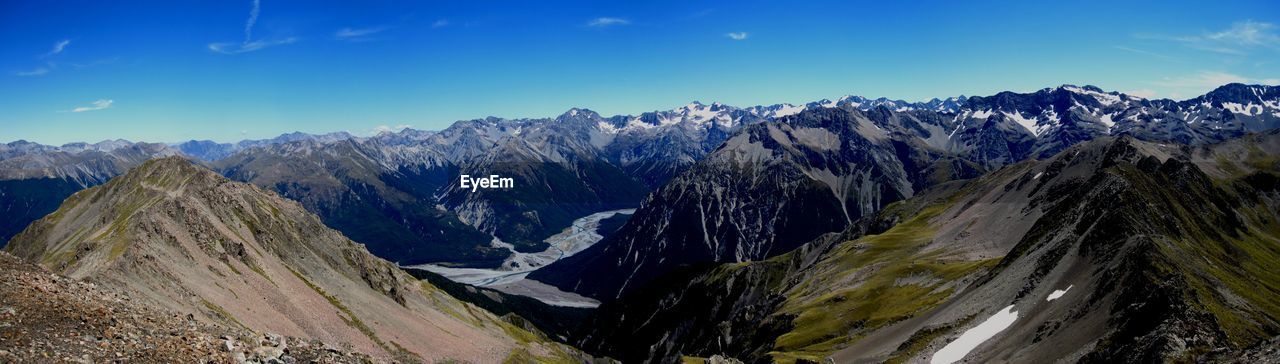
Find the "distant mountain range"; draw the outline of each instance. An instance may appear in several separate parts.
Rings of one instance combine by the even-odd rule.
[[[618,233],[584,252],[530,274],[531,278],[602,300],[614,299],[677,267],[697,264],[754,261],[785,253],[825,233],[841,231],[861,217],[875,214],[884,207],[940,182],[977,176],[1023,160],[1048,158],[1080,142],[1124,134],[1141,140],[1189,144],[1206,144],[1280,126],[1280,87],[1231,84],[1198,98],[1180,102],[1141,99],[1088,87],[1063,86],[1025,94],[1004,92],[990,97],[966,97],[954,111],[936,111],[927,104],[882,103],[870,108],[859,97],[813,104],[773,122],[747,126],[679,176],[655,191]]]
[[[1065,85],[1029,93],[1004,92],[988,97],[954,97],[918,103],[850,96],[798,105],[783,104],[741,108],[715,103],[708,105],[695,102],[677,109],[606,118],[589,110],[575,108],[558,117],[543,119],[481,119],[458,122],[439,133],[409,129],[360,138],[342,132],[320,135],[293,133],[271,139],[226,143],[192,141],[168,146],[120,141],[51,147],[16,141],[0,149],[1,162],[28,171],[5,177],[4,183],[40,184],[23,188],[52,191],[47,199],[35,196],[17,201],[5,200],[14,225],[3,238],[45,213],[72,190],[100,183],[127,167],[154,156],[184,154],[206,161],[223,175],[271,189],[300,202],[338,230],[367,245],[376,254],[402,263],[447,262],[473,266],[492,266],[511,253],[490,243],[493,235],[525,252],[542,249],[542,240],[567,226],[574,218],[607,209],[638,206],[650,191],[678,188],[666,183],[722,148],[716,163],[734,160],[756,138],[765,150],[778,151],[781,141],[801,147],[790,152],[803,165],[817,136],[802,130],[840,128],[831,118],[857,119],[873,129],[833,135],[862,135],[878,152],[856,158],[870,158],[892,177],[877,204],[865,198],[836,203],[844,217],[814,226],[815,230],[791,240],[784,228],[771,239],[783,240],[778,248],[717,255],[716,261],[762,258],[783,252],[819,232],[838,230],[854,218],[938,181],[976,174],[1029,158],[1044,158],[1077,143],[1108,135],[1131,135],[1144,140],[1196,143],[1213,142],[1280,125],[1277,87],[1230,84],[1190,101],[1149,100],[1094,88]],[[463,193],[455,187],[458,173],[502,173],[523,181],[512,190]],[[825,167],[832,175],[817,186],[845,196],[855,169],[868,167],[842,159],[850,155],[800,168],[810,174]],[[118,156],[124,145],[140,150],[132,159]],[[770,134],[780,128],[801,130],[782,139]],[[720,233],[747,237],[736,226]],[[744,135],[742,143],[724,144],[735,135]],[[704,175],[680,183],[702,184],[698,178],[717,178]],[[765,122],[774,127],[748,127]],[[848,109],[851,116],[836,116]]]
[[[184,154],[205,161],[213,161],[225,158],[237,152],[250,148],[267,146],[291,142],[304,141],[332,142],[354,138],[351,134],[344,132],[336,132],[316,135],[297,132],[283,134],[272,139],[252,140],[246,140],[235,143],[219,143],[208,140],[192,140],[172,145]]]
[[[7,251],[59,276],[95,282],[216,327],[344,343],[383,360],[590,361],[591,356],[552,342],[544,332],[597,356],[663,364],[725,355],[751,362],[829,362],[1018,361],[1149,362],[1267,357],[1280,343],[1280,157],[1280,86],[1228,84],[1188,101],[1146,99],[1083,85],[914,102],[851,96],[802,104],[742,107],[694,102],[672,110],[606,117],[579,107],[553,118],[464,120],[438,131],[404,130],[371,136],[288,134],[273,139],[225,143],[194,141],[171,145],[115,141],[48,146],[21,141],[0,145],[0,233]],[[635,207],[633,216],[589,247],[520,276],[525,289],[586,296],[602,303],[595,311],[553,307],[503,291],[416,280],[400,267],[425,263],[445,270],[495,272],[521,253],[557,253],[543,239],[570,229],[583,215]],[[510,176],[516,183],[510,189],[462,189],[461,174]],[[0,256],[0,265],[34,270]],[[22,285],[0,284],[0,290],[24,290]]]

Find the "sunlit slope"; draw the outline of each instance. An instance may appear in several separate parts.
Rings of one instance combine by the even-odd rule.
[[[16,237],[6,250],[64,275],[123,288],[164,307],[221,325],[319,340],[382,357],[410,361],[464,360],[495,363],[513,356],[527,360],[572,361],[571,349],[552,343],[413,278],[327,227],[296,203],[246,184],[233,182],[180,158],[154,159],[105,184],[73,195],[56,212],[37,222]]]

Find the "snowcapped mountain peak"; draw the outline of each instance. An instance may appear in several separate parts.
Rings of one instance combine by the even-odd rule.
[[[704,109],[705,105],[697,101],[693,101],[686,105],[677,108],[672,111],[684,113],[691,111]]]
[[[589,109],[576,107],[570,109],[556,118],[557,121],[579,120],[580,119],[594,120],[603,118],[598,113]]]

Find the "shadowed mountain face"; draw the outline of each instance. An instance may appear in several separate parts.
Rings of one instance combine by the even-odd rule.
[[[338,143],[299,142],[276,145],[234,155],[215,164],[223,174],[234,180],[243,181],[274,191],[284,197],[297,201],[310,211],[320,216],[325,224],[367,245],[372,252],[402,264],[414,264],[442,260],[480,265],[497,265],[508,253],[489,246],[490,237],[457,219],[456,215],[440,209],[433,202],[431,185],[440,183],[457,168],[446,166],[417,169],[393,169],[381,161],[380,150],[364,143],[343,141]]]
[[[740,262],[765,259],[786,252],[825,233],[843,230],[856,220],[879,211],[885,205],[912,196],[915,190],[929,185],[933,173],[943,173],[943,180],[978,175],[978,167],[956,160],[949,160],[919,144],[914,145],[894,140],[887,128],[899,119],[880,119],[882,126],[866,112],[849,107],[812,109],[776,122],[751,125],[725,142],[721,147],[650,196],[645,203],[618,233],[583,252],[531,274],[531,278],[600,299],[613,299],[679,266],[713,262]]]
[[[380,358],[431,362],[458,359],[485,361],[572,360],[572,350],[544,340],[497,317],[456,300],[428,283],[420,282],[331,229],[298,204],[247,184],[234,182],[179,157],[151,160],[103,185],[73,194],[58,210],[36,222],[14,238],[5,250],[57,273],[129,291],[133,297],[216,325],[352,345],[357,350]]]
[[[296,200],[320,216],[329,225],[366,244],[377,254],[404,264],[443,262],[458,265],[494,267],[513,252],[490,243],[495,237],[513,245],[518,252],[542,251],[548,246],[542,241],[568,226],[575,219],[599,211],[635,206],[646,189],[600,155],[594,144],[604,138],[597,128],[598,114],[574,111],[554,122],[490,119],[461,122],[439,133],[413,134],[413,130],[362,140],[350,140],[333,143],[299,142],[247,150],[215,163],[217,169],[232,179],[249,182]],[[512,189],[473,189],[459,187],[461,174],[477,178],[497,175],[515,180]]]
[[[993,317],[1012,317],[1011,323],[959,354],[967,360],[1037,362],[1060,360],[1092,362],[1148,362],[1200,357],[1230,358],[1280,333],[1280,274],[1280,176],[1280,133],[1271,132],[1201,147],[1152,144],[1128,138],[1098,140],[1072,147],[1045,161],[1018,163],[971,181],[943,184],[890,207],[839,235],[824,236],[786,254],[762,261],[678,270],[617,301],[605,303],[577,337],[582,348],[624,359],[675,362],[683,355],[704,356],[726,354],[749,361],[921,362],[958,349],[950,344]]]
[[[514,187],[507,189],[464,189],[457,177],[440,187],[439,203],[458,214],[462,220],[515,246],[518,252],[536,252],[545,250],[549,245],[542,241],[571,225],[572,221],[595,212],[635,206],[647,191],[644,186],[606,158],[597,148],[611,137],[599,130],[603,119],[593,112],[575,109],[555,119],[522,126],[512,135],[499,138],[478,157],[457,160],[459,174],[467,173],[475,177],[495,175],[514,179]]]

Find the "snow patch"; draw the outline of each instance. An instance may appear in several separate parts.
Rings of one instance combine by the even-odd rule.
[[[774,111],[773,116],[776,117],[783,117],[797,114],[805,110],[805,106],[796,106],[788,104],[783,104],[778,110]]]
[[[1009,305],[980,324],[966,331],[958,338],[945,346],[934,354],[931,359],[931,364],[950,364],[961,360],[976,347],[1010,326],[1018,318],[1018,311],[1013,311],[1014,305]]]
[[[1223,107],[1235,114],[1241,114],[1250,116],[1263,114],[1264,110],[1263,106],[1251,103],[1246,105],[1229,102],[1223,102]]]
[[[1111,114],[1105,114],[1100,117],[1100,121],[1109,129],[1113,127],[1114,127],[1115,123]]]
[[[1022,116],[1020,112],[1002,112],[1002,113],[1034,135],[1039,136],[1040,132],[1039,128],[1037,126],[1037,119],[1029,119]]]
[[[1104,105],[1110,106],[1120,102],[1121,100],[1120,96],[1111,94],[1094,91],[1072,86],[1065,86],[1064,89],[1071,92],[1078,94],[1090,96]]]
[[[1053,291],[1046,299],[1047,302],[1052,301],[1061,297],[1070,290],[1073,286],[1074,285],[1069,285],[1066,289]]]
[[[597,126],[599,130],[607,134],[616,134],[619,130],[614,126],[604,121],[599,121]]]

